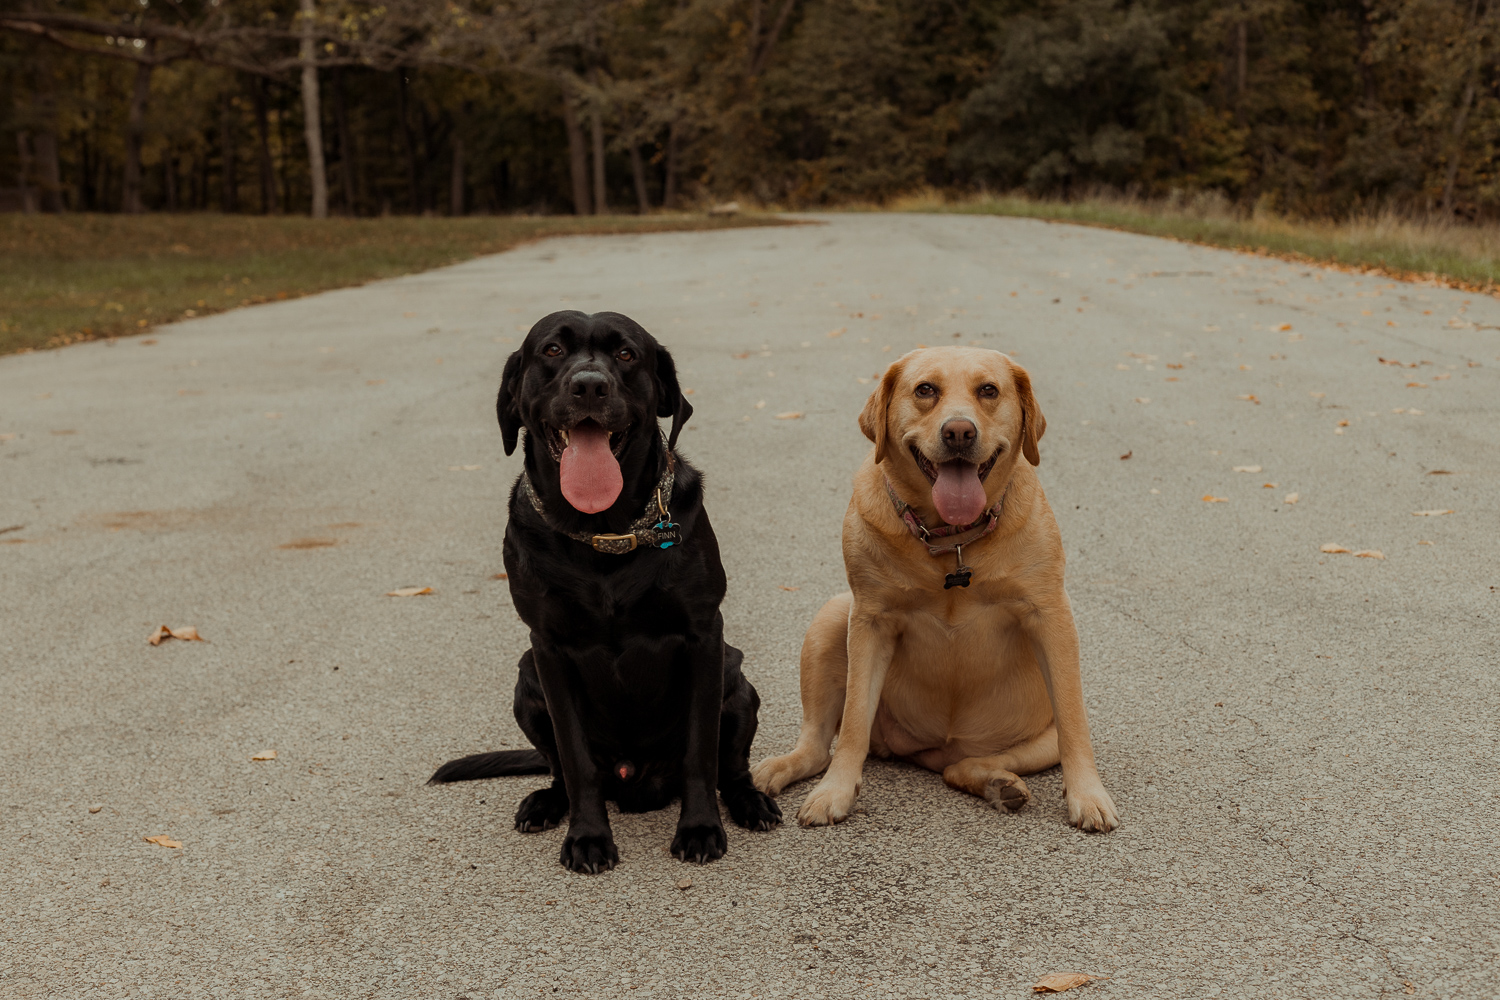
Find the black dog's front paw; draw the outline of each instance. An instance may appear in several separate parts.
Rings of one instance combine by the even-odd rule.
[[[603,835],[567,836],[562,845],[560,861],[563,866],[575,872],[593,874],[612,869],[618,862],[618,853],[611,835],[607,833]]]
[[[569,813],[569,801],[565,790],[555,785],[532,792],[521,801],[515,816],[515,828],[522,833],[540,832],[558,826]]]
[[[778,805],[767,795],[752,786],[749,786],[722,796],[732,819],[737,825],[752,831],[769,831],[783,822],[783,815]]]
[[[727,840],[722,824],[715,823],[711,825],[689,825],[679,826],[670,848],[671,853],[681,861],[702,864],[722,857],[727,848]]]

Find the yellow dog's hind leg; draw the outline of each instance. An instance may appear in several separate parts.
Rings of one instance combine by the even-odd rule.
[[[818,613],[807,631],[801,653],[800,678],[803,720],[798,743],[789,754],[764,760],[753,769],[752,776],[755,786],[767,794],[774,796],[791,784],[822,772],[830,763],[832,741],[839,728],[844,707],[847,672],[848,616],[853,597],[846,593],[830,599]]]
[[[1030,800],[1030,792],[1020,775],[1040,772],[1060,763],[1058,736],[1055,724],[1051,724],[1040,734],[997,755],[963,759],[945,768],[942,773],[947,785],[985,799],[997,809],[1018,810]]]

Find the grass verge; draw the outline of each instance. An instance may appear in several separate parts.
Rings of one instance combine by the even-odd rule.
[[[1376,272],[1403,280],[1427,281],[1500,296],[1500,228],[1409,219],[1392,213],[1351,218],[1343,221],[1299,220],[1264,214],[1238,216],[1223,202],[1211,197],[1176,205],[1120,197],[1096,196],[1066,202],[1038,200],[1016,195],[949,200],[933,192],[894,201],[890,208],[905,211],[931,211],[1023,217],[1103,227],[1348,269]]]
[[[547,236],[690,231],[782,223],[771,216],[710,217],[698,215],[332,219],[219,215],[0,215],[0,355],[140,332],[170,321],[407,274],[505,250]]]

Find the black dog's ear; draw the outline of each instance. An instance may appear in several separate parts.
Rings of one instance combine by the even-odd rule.
[[[516,448],[519,431],[523,424],[516,400],[519,386],[522,364],[522,350],[517,350],[509,357],[505,366],[496,402],[497,418],[502,431],[505,454],[509,457]]]
[[[679,387],[674,363],[668,351],[658,346],[656,353],[657,361],[658,401],[658,417],[672,417],[672,423],[668,441],[669,449],[675,447],[681,429],[693,413],[693,407],[685,398]]]

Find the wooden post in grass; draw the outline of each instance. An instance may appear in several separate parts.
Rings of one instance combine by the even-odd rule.
[[[312,218],[328,218],[328,196],[321,127],[321,114],[316,57],[314,42],[315,13],[314,0],[300,0],[300,55],[305,138],[307,147],[312,190]]]

